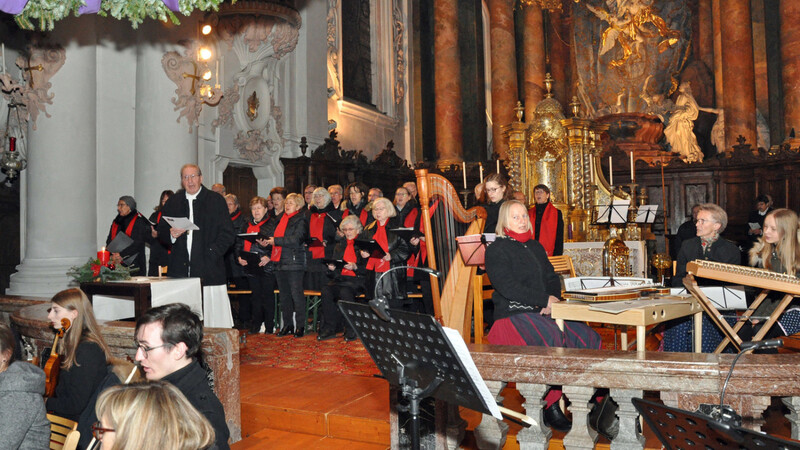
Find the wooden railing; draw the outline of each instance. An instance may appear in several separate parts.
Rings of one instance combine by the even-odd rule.
[[[521,448],[547,448],[552,432],[542,425],[542,398],[550,385],[562,385],[564,394],[570,399],[573,426],[562,442],[566,448],[594,448],[598,434],[589,428],[586,419],[590,407],[589,402],[596,388],[609,388],[612,397],[619,405],[620,432],[612,442],[612,448],[644,448],[644,438],[636,432],[637,413],[629,399],[636,397],[642,398],[644,391],[657,392],[665,405],[695,411],[701,403],[718,404],[721,389],[734,355],[657,352],[637,352],[531,347],[499,346],[472,344],[470,348],[475,363],[493,395],[498,396],[509,382],[516,382],[516,388],[524,399],[523,406],[528,415],[537,420],[539,426],[521,430],[516,436]],[[731,405],[743,418],[743,426],[759,431],[764,422],[762,414],[769,405],[772,397],[780,397],[791,413],[786,415],[791,425],[791,438],[800,439],[800,354],[744,355],[737,362],[726,392],[725,403]],[[486,415],[474,432],[481,448],[501,448],[508,426]]]

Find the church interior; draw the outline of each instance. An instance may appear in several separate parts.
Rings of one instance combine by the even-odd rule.
[[[31,0],[12,10],[0,5],[1,62],[0,93],[0,319],[17,327],[34,350],[52,342],[52,331],[19,311],[41,306],[72,282],[67,272],[103,248],[119,197],[133,196],[148,216],[164,189],[179,190],[183,164],[196,164],[202,171],[204,186],[221,183],[243,203],[280,185],[301,195],[306,186],[346,185],[359,181],[390,194],[407,181],[422,187],[428,173],[447,181],[458,205],[468,210],[482,203],[472,190],[492,173],[502,174],[532,206],[536,184],[550,186],[552,202],[564,217],[564,244],[575,275],[669,278],[678,252],[673,240],[697,204],[716,203],[728,214],[723,237],[741,247],[743,265],[757,199],[767,195],[773,207],[800,211],[800,27],[800,2],[789,0],[309,0],[167,0],[142,12],[133,1],[109,0],[85,6],[59,1]],[[567,433],[503,422],[438,400],[425,406],[424,448],[451,448],[457,440],[469,448],[603,448],[610,443],[583,420],[595,388],[605,388],[619,405],[618,448],[661,448],[653,433],[637,431],[639,413],[628,400],[643,396],[686,411],[717,401],[723,381],[743,428],[800,440],[799,357],[790,352],[742,357],[728,386],[733,353],[678,353],[629,350],[628,339],[645,341],[645,326],[608,327],[602,350],[494,346],[481,339],[483,322],[473,309],[484,298],[473,266],[461,288],[442,285],[441,297],[464,295],[454,319],[491,394],[519,411],[540,411],[547,386],[560,383],[571,404],[573,430]],[[253,363],[253,350],[279,340],[241,337],[235,329],[208,329],[204,343],[231,431],[232,448],[394,448],[407,417],[396,411],[398,391],[369,376],[331,375],[328,392],[323,372],[294,371],[291,364],[264,369]],[[102,327],[115,353],[134,355],[131,323],[109,322]],[[620,227],[602,222],[603,211],[620,201],[626,204]],[[615,269],[607,268],[608,243],[618,236],[624,261]],[[317,409],[303,392],[348,394]],[[360,346],[314,346],[317,358],[328,351],[367,354]]]

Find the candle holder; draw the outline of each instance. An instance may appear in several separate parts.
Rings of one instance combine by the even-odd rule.
[[[468,201],[469,195],[472,191],[471,192],[469,189],[465,189],[458,192],[462,196],[464,208],[468,208]]]

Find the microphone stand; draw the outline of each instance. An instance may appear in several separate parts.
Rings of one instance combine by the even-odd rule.
[[[391,321],[391,316],[389,313],[389,307],[387,299],[383,296],[379,296],[378,291],[384,276],[395,270],[408,269],[420,270],[428,274],[439,278],[441,274],[439,271],[425,267],[419,267],[404,265],[392,267],[378,277],[376,281],[373,295],[373,299],[369,301],[369,305],[378,316],[385,321]]]

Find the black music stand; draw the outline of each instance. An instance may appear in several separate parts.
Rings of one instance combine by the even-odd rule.
[[[662,444],[666,450],[691,448],[710,449],[789,449],[800,450],[800,443],[790,441],[748,429],[722,423],[704,415],[670,407],[641,399],[635,398],[631,401]]]
[[[411,449],[420,449],[420,424],[419,420],[420,402],[427,397],[433,397],[455,405],[459,405],[487,414],[492,414],[489,404],[493,399],[471,360],[467,361],[459,354],[442,327],[432,316],[391,309],[391,317],[388,322],[378,317],[368,305],[339,301],[339,307],[347,321],[355,331],[383,376],[391,385],[400,387],[402,394],[409,403],[408,411],[411,415]],[[498,410],[496,417],[500,418]]]

